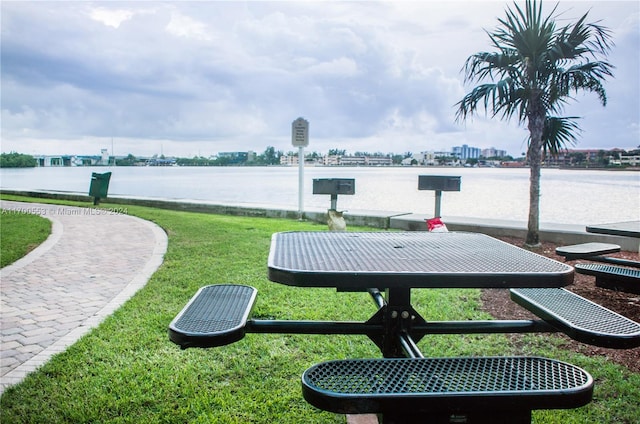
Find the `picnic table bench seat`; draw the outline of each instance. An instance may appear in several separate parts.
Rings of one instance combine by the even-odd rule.
[[[621,248],[618,244],[594,242],[585,243],[565,246],[556,247],[556,254],[564,257],[568,260],[583,259],[588,259],[594,256],[596,256],[613,253],[620,252]]]
[[[519,288],[510,290],[512,300],[524,307],[570,337],[581,342],[602,347],[626,349],[640,346],[640,324],[584,298],[563,288]]]
[[[563,409],[580,407],[590,402],[593,390],[593,379],[587,372],[573,365],[558,361],[539,357],[458,357],[454,358],[393,358],[338,360],[325,362],[314,365],[305,371],[302,377],[303,397],[311,404],[320,409],[336,413],[353,414],[383,414],[384,423],[416,422],[443,423],[457,422],[474,423],[530,423],[532,409]]]
[[[220,346],[236,342],[244,337],[246,324],[255,301],[257,290],[249,286],[229,284],[202,286],[169,325],[169,339],[184,349],[191,347],[199,347],[204,348]]]
[[[596,285],[600,287],[612,289],[617,289],[628,292],[640,294],[640,268],[631,268],[613,265],[590,263],[582,263],[574,265],[576,272],[582,274],[596,276]]]
[[[587,260],[631,267],[640,268],[640,262],[615,257],[603,256],[612,253],[620,252],[621,248],[618,244],[594,242],[580,244],[557,247],[555,251],[558,255],[565,257],[566,261],[571,261],[579,259],[583,259]]]
[[[640,269],[634,269],[611,265],[588,263],[581,263],[575,265],[576,272],[583,274],[596,276],[597,277],[615,277],[616,279],[625,280],[632,282],[640,282]]]

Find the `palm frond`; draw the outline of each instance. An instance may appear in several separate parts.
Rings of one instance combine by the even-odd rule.
[[[477,113],[479,107],[483,108],[486,112],[491,111],[493,116],[500,115],[505,119],[509,119],[514,115],[518,114],[518,119],[522,121],[526,113],[526,106],[527,96],[525,90],[511,79],[508,77],[495,83],[482,84],[476,87],[459,102],[455,105],[459,107],[456,113],[456,121],[466,120],[467,116]]]
[[[553,44],[549,52],[549,61],[554,62],[560,61],[564,62],[572,60],[578,60],[588,55],[596,59],[600,56],[606,56],[613,45],[610,31],[606,28],[594,23],[585,23],[588,13],[582,16],[575,24],[565,26],[555,35]]]
[[[487,34],[496,51],[478,53],[469,57],[464,66],[465,82],[482,83],[457,103],[456,121],[463,120],[483,107],[486,113],[508,119],[517,115],[520,122],[524,122],[531,114],[530,108],[555,114],[560,113],[573,93],[584,90],[596,93],[603,104],[607,101],[603,81],[612,75],[613,66],[603,60],[589,61],[589,57],[605,57],[613,44],[609,30],[595,23],[587,23],[588,12],[582,16],[574,23],[556,29],[555,21],[557,4],[546,17],[542,10],[542,1],[526,0],[524,7],[514,2],[513,7],[507,9],[504,18],[498,18],[498,27]]]
[[[582,131],[576,121],[580,117],[546,117],[542,138],[544,155],[557,156],[561,151],[566,149],[569,145],[574,146],[577,142],[578,133]]]
[[[611,32],[608,28],[601,26],[596,23],[590,23],[586,25],[591,29],[593,37],[591,37],[586,43],[587,47],[593,52],[597,52],[598,54],[603,56],[607,56],[615,44],[612,40],[612,36]]]
[[[607,98],[603,83],[605,78],[613,75],[611,65],[605,62],[588,62],[574,65],[565,70],[556,74],[552,84],[557,90],[560,96],[568,96],[572,92],[576,92],[584,90],[596,93],[604,106],[607,102]]]
[[[518,72],[517,66],[519,59],[516,52],[508,50],[498,52],[482,52],[472,55],[467,59],[463,68],[466,81],[481,81],[487,78],[492,79],[495,77],[502,78],[506,75],[517,74]]]

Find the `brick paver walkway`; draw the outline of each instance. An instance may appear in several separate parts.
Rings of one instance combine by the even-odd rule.
[[[143,286],[162,262],[167,244],[167,237],[163,230],[153,223],[128,215],[125,208],[117,211],[108,211],[92,208],[78,208],[54,205],[0,201],[0,207],[5,210],[43,215],[53,221],[52,234],[42,245],[20,260],[0,270],[0,393],[9,386],[18,383],[29,373],[47,361],[52,355],[63,351],[113,312]]]

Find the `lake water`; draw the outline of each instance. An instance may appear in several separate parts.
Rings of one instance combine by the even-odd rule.
[[[435,193],[417,190],[419,175],[442,175],[461,176],[461,192],[442,192],[442,216],[473,217],[527,221],[528,211],[529,170],[524,168],[512,169],[496,168],[340,167],[307,167],[304,171],[304,207],[328,209],[330,205],[329,195],[312,195],[313,178],[355,178],[355,195],[338,195],[337,210],[370,210],[420,213],[432,215],[434,211]],[[56,168],[0,169],[0,187],[16,189],[37,189],[88,193],[92,172],[112,172],[108,194],[115,195],[213,201],[222,204],[250,203],[271,205],[294,210],[298,209],[298,167],[67,167]],[[640,219],[640,172],[542,169],[540,222],[575,224],[581,225]]]

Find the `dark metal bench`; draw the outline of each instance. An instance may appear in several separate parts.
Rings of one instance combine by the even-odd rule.
[[[582,274],[596,276],[596,286],[611,289],[620,290],[633,293],[640,294],[640,269],[635,269],[611,265],[589,263],[583,264],[575,264],[576,272]]]
[[[200,347],[204,348],[220,346],[236,342],[244,337],[246,324],[257,295],[257,290],[250,286],[223,284],[202,287],[169,325],[169,337],[171,341],[179,345],[184,349],[191,347]]]
[[[371,413],[382,414],[384,423],[530,423],[532,409],[563,409],[580,407],[590,402],[593,390],[593,379],[586,371],[564,362],[538,357],[465,357],[461,358],[366,359],[330,361],[315,365],[305,371],[302,378],[303,397],[311,404],[321,409],[337,413],[354,414]]]
[[[640,262],[620,258],[604,256],[603,255],[620,252],[621,248],[619,245],[607,243],[590,242],[581,244],[565,246],[556,248],[556,254],[564,257],[568,261],[572,261],[578,259],[583,259],[593,261],[613,264],[631,267],[640,268]]]
[[[564,257],[569,261],[577,259],[590,259],[595,256],[613,253],[620,252],[621,248],[619,245],[607,243],[589,242],[590,243],[585,243],[573,245],[557,247],[556,250],[556,254]]]
[[[612,348],[632,348],[640,346],[640,324],[620,315],[571,292],[561,288],[527,288],[523,289],[510,289],[511,297],[515,302],[524,307],[543,319],[551,325],[576,340],[593,345]]]

